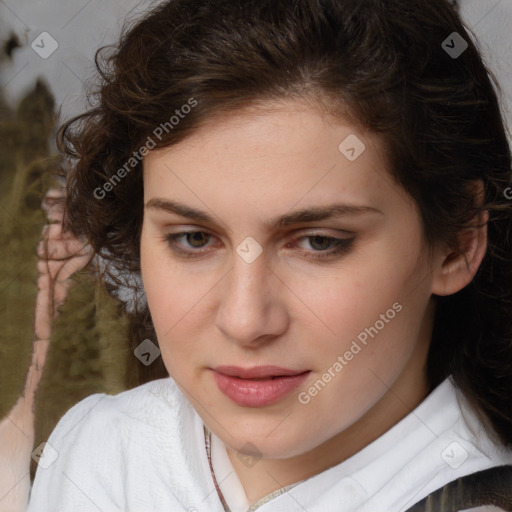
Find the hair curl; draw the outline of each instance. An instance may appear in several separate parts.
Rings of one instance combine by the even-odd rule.
[[[511,181],[511,156],[493,77],[483,63],[470,32],[448,0],[318,0],[173,0],[163,3],[124,31],[118,45],[108,57],[101,48],[95,58],[102,79],[94,108],[64,124],[58,134],[59,147],[73,162],[67,178],[66,226],[77,235],[85,237],[107,264],[104,281],[121,285],[125,276],[140,276],[139,242],[143,213],[142,166],[140,162],[101,199],[94,193],[115,175],[154,132],[155,128],[193,98],[199,105],[159,139],[156,148],[178,143],[215,115],[269,99],[317,97],[333,117],[345,113],[381,137],[385,144],[392,177],[414,198],[421,214],[425,237],[431,249],[435,243],[456,244],[456,236],[481,209],[489,212],[487,253],[473,281],[457,294],[438,298],[428,364],[428,376],[432,389],[450,374],[478,413],[490,423],[500,442],[512,445],[512,202],[505,196]],[[463,36],[469,47],[457,58],[452,58],[441,45],[454,31]],[[485,190],[484,205],[478,205],[471,185],[481,179]],[[148,309],[145,305],[136,316],[143,322]]]

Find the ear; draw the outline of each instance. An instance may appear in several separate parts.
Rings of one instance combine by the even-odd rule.
[[[476,213],[471,222],[470,226],[460,231],[457,236],[458,248],[446,248],[440,253],[439,263],[434,270],[432,293],[436,295],[451,295],[462,289],[471,282],[483,259],[487,249],[487,226],[489,215],[487,209]],[[484,200],[484,183],[480,180],[475,183],[475,201],[478,207],[482,207]]]

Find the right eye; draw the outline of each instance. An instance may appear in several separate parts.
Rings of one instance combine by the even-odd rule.
[[[208,237],[212,237],[214,235],[201,231],[189,231],[166,235],[164,238],[171,250],[179,255],[190,258],[195,257],[199,257],[209,251],[194,250],[194,249],[199,249],[205,245],[202,245]],[[180,239],[184,239],[192,246],[192,250],[183,249],[179,246],[182,245],[176,241]]]

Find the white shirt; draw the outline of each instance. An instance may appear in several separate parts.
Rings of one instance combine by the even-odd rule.
[[[113,396],[102,394],[91,395],[70,409],[59,422],[49,439],[34,481],[28,512],[224,512],[213,481],[205,446],[204,426],[201,419],[171,378],[164,378]],[[450,481],[465,475],[495,466],[512,463],[512,451],[493,443],[450,379],[446,379],[414,410],[379,438],[342,463],[294,486],[281,494],[260,500],[253,509],[260,512],[401,512]],[[211,454],[216,479],[232,512],[247,512],[249,505],[242,486],[231,464],[221,440],[212,435]]]

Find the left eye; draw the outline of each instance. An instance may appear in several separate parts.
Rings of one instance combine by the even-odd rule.
[[[322,251],[328,249],[334,244],[338,241],[343,241],[343,239],[340,239],[323,235],[310,235],[312,236],[307,236],[299,238],[298,240],[308,240],[311,246],[316,250]],[[315,248],[315,244],[317,247]]]
[[[200,231],[190,231],[166,235],[165,239],[173,252],[180,254],[186,257],[199,257],[210,251],[201,250],[213,235]],[[319,258],[331,256],[348,251],[354,239],[352,238],[340,238],[329,236],[322,234],[315,234],[301,237],[291,240],[294,244],[299,240],[309,240],[314,251],[305,251],[311,253],[310,257],[319,259]],[[193,249],[183,249],[181,245],[176,241],[180,239],[185,239],[187,243],[191,245]],[[287,247],[291,246],[288,242]]]
[[[297,242],[299,240],[310,240],[310,244],[313,248],[315,245],[321,247],[312,251],[307,251],[310,258],[315,259],[327,258],[348,252],[355,238],[342,238],[334,237],[323,234],[314,234],[312,235],[304,236],[293,240],[293,242]]]

